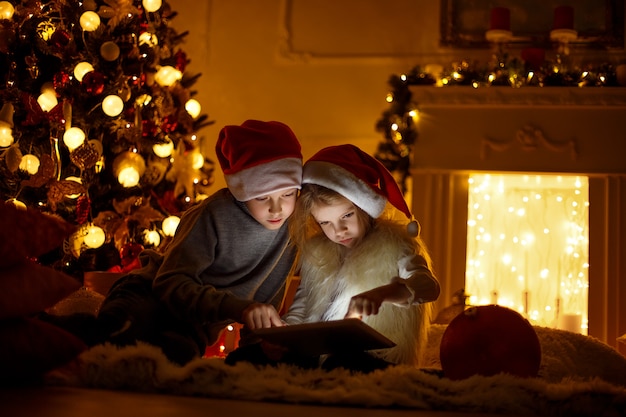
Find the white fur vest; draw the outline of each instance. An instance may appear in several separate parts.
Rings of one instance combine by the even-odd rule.
[[[343,319],[347,311],[352,296],[379,286],[389,284],[399,273],[398,260],[415,252],[416,242],[407,235],[405,226],[379,219],[374,227],[356,247],[348,251],[327,239],[324,235],[317,236],[309,241],[303,253],[301,275],[301,296],[306,298],[304,315],[306,322],[313,322]],[[392,363],[418,366],[425,345],[432,307],[432,303],[401,306],[385,302],[377,315],[363,317],[363,321],[396,343],[396,347],[377,351],[372,353]]]

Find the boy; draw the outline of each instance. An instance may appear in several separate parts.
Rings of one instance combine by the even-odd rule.
[[[203,354],[206,346],[216,341],[220,331],[229,323],[240,322],[250,329],[283,325],[277,310],[284,294],[286,281],[294,265],[296,251],[289,241],[287,220],[293,212],[302,177],[302,159],[300,143],[290,128],[282,122],[249,120],[238,126],[226,126],[221,130],[216,146],[217,157],[225,176],[227,187],[215,193],[183,215],[174,238],[163,255],[146,249],[140,256],[142,267],[122,278],[111,288],[98,314],[98,321],[107,336],[104,341],[124,345],[142,341],[161,347],[171,361],[182,364]]]

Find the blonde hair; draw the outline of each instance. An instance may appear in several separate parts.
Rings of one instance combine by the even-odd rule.
[[[304,184],[297,199],[294,211],[289,221],[289,230],[292,241],[298,248],[303,249],[305,242],[311,237],[323,233],[321,228],[311,213],[313,208],[317,206],[334,205],[344,201],[352,202],[340,194],[328,188],[314,184]],[[371,229],[374,223],[374,219],[359,207],[354,205],[358,222],[365,230],[364,236]]]

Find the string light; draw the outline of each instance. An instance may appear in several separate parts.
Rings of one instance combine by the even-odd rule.
[[[86,136],[83,130],[77,127],[71,127],[65,131],[63,137],[63,141],[70,151],[74,150],[81,146],[84,142]]]
[[[541,175],[535,176],[474,174],[470,176],[469,187],[466,285],[466,291],[470,296],[470,303],[475,305],[495,303],[514,309],[527,317],[533,324],[564,329],[584,333],[587,326],[588,254],[588,182],[586,177]]]
[[[162,4],[162,0],[142,0],[142,4],[144,8],[147,12],[155,12],[159,10],[161,8]]]
[[[54,108],[58,104],[58,100],[52,82],[47,82],[42,85],[41,90],[40,88],[41,93],[37,100],[37,101],[41,108],[44,112],[48,112]]]
[[[85,234],[83,238],[85,245],[90,248],[95,249],[100,247],[105,243],[106,237],[104,230],[101,228],[92,224],[91,224],[86,227]]]
[[[195,119],[200,115],[201,111],[201,106],[199,102],[197,100],[193,99],[189,99],[185,104],[185,110]]]
[[[174,85],[178,81],[182,79],[182,73],[174,67],[170,66],[160,66],[155,75],[155,80],[160,86],[167,87]]]
[[[180,218],[176,216],[169,216],[164,219],[162,223],[162,227],[163,233],[167,236],[172,237],[175,235],[177,227],[180,222]]]
[[[92,32],[96,30],[100,25],[100,18],[98,14],[92,11],[85,11],[81,16],[79,20],[80,25],[83,30],[87,32]]]
[[[76,79],[80,82],[82,82],[84,76],[89,72],[94,71],[94,67],[88,62],[83,61],[83,62],[78,63],[74,68],[74,75]]]
[[[153,146],[153,152],[158,156],[161,158],[165,158],[171,156],[172,153],[174,149],[174,145],[171,139],[167,138],[167,141],[163,143],[158,143],[154,145]]]
[[[111,117],[115,117],[121,114],[124,108],[124,104],[122,99],[116,95],[109,95],[105,97],[102,103],[102,108],[105,114]]]
[[[14,138],[12,132],[12,128],[0,122],[0,147],[8,147],[12,145],[14,141]]]
[[[23,156],[19,164],[19,169],[26,171],[29,175],[34,175],[38,172],[40,164],[40,160],[34,154],[28,154]]]
[[[0,1],[0,20],[8,20],[12,19],[15,10],[14,7],[10,2],[6,1]]]
[[[116,157],[113,163],[113,170],[120,184],[124,187],[129,188],[138,185],[142,175],[144,174],[146,167],[143,157],[135,152],[128,151],[120,154]]]
[[[161,237],[159,233],[155,230],[150,230],[146,229],[143,233],[144,239],[145,242],[155,247],[158,247],[161,241]]]

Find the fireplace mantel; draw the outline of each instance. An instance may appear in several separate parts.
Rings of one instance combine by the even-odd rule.
[[[418,135],[413,151],[412,180],[412,210],[422,224],[422,236],[432,253],[435,269],[442,284],[442,294],[436,305],[438,310],[450,304],[453,293],[465,285],[468,187],[468,175],[472,172],[560,173],[589,176],[589,334],[616,348],[626,355],[626,345],[617,342],[617,337],[626,333],[626,280],[626,175],[626,87],[524,87],[520,88],[500,87],[449,87],[417,86],[410,89],[420,114],[417,126]]]
[[[411,92],[421,114],[417,126],[419,135],[414,150],[414,170],[433,170],[462,171],[470,170],[581,173],[626,173],[626,88],[616,87],[528,87],[522,88],[500,87],[412,87]]]
[[[459,86],[449,87],[415,86],[410,89],[413,95],[417,99],[418,105],[430,108],[439,107],[467,107],[522,106],[543,107],[566,106],[582,107],[613,106],[626,108],[626,88],[622,87],[524,87],[520,88],[502,87],[487,87],[475,88]]]

